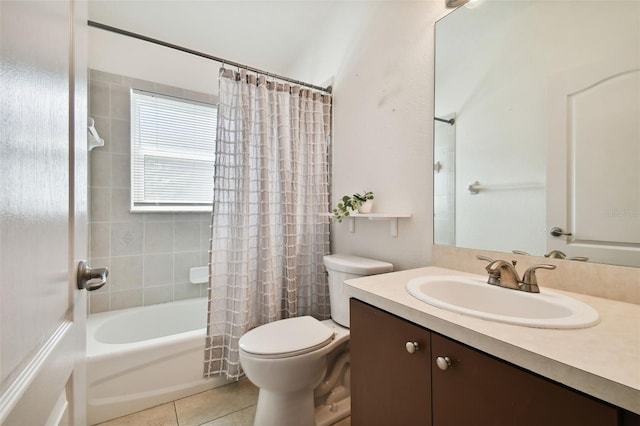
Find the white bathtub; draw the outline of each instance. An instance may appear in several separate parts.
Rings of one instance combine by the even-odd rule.
[[[207,309],[206,297],[90,315],[87,322],[87,412],[89,425],[118,417],[228,383],[220,377],[203,379],[204,353]]]

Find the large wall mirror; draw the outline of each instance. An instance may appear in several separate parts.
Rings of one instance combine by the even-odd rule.
[[[514,251],[571,260],[640,267],[640,2],[607,0],[593,1],[479,0],[460,7],[436,23],[436,50],[434,169],[434,244],[510,253]]]

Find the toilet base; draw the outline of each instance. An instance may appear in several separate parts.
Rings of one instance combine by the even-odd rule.
[[[283,394],[266,391],[260,389],[254,426],[329,426],[350,415],[351,409],[351,398],[347,397],[328,405],[313,406],[313,398],[311,394],[304,395],[305,391],[292,394]]]
[[[315,424],[313,389],[283,394],[269,391],[261,388],[259,391],[258,401],[256,411],[254,426],[314,426]]]
[[[315,406],[315,426],[329,426],[350,415],[351,411],[351,397],[347,397],[335,402],[330,405]]]

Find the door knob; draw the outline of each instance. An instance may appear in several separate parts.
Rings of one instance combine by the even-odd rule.
[[[440,356],[436,358],[436,363],[439,369],[443,370],[443,371],[448,369],[452,364],[452,363],[451,359],[447,356],[444,357]]]
[[[418,342],[414,342],[408,341],[410,342],[406,342],[405,347],[408,353],[412,354],[419,350],[420,348],[418,344]]]
[[[549,232],[552,236],[557,237],[564,235],[566,236],[570,236],[573,234],[569,232],[564,232],[564,230],[562,228],[558,227],[552,227],[549,231]]]
[[[108,268],[90,268],[86,260],[81,260],[78,265],[77,276],[77,285],[78,289],[85,289],[89,291],[97,290],[106,284],[108,275],[109,273]]]

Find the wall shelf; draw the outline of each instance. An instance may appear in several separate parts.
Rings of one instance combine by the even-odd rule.
[[[357,213],[353,213],[348,217],[344,218],[343,221],[347,221],[349,225],[349,232],[355,232],[355,219],[362,218],[366,218],[370,220],[389,221],[390,229],[390,235],[393,237],[397,237],[398,233],[398,219],[403,218],[408,218],[412,217],[412,213],[369,213],[363,214]],[[322,213],[321,216],[333,217],[333,213]]]

